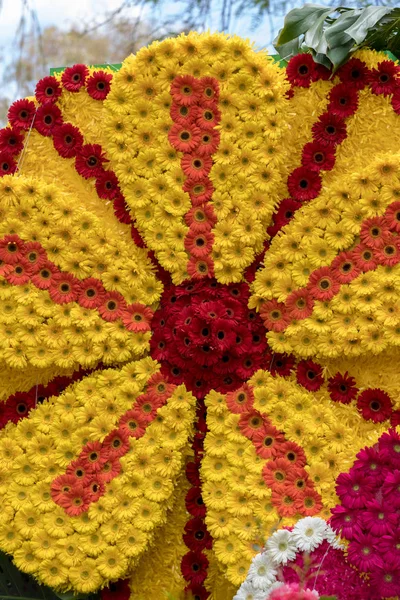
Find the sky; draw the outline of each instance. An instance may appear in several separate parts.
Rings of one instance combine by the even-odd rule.
[[[85,21],[93,21],[96,15],[101,15],[116,8],[121,4],[121,0],[29,0],[29,4],[35,8],[42,28],[54,24],[66,28],[73,23]],[[2,7],[0,11],[0,39],[3,47],[13,39],[21,14],[20,6],[24,0],[3,0]],[[258,46],[263,47],[269,42],[265,35],[266,24],[255,31],[251,31],[251,20],[241,17],[233,20],[229,33],[236,33],[255,42]],[[210,29],[218,29],[218,11],[216,10],[209,23]],[[282,19],[276,20],[276,26],[280,27]],[[171,6],[174,4],[172,0]]]

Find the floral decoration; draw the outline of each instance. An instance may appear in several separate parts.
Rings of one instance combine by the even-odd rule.
[[[243,583],[240,594],[252,594],[245,574],[265,559],[282,565],[279,586],[288,593],[300,589],[299,570],[310,559],[311,592],[325,593],[329,582],[341,596],[344,582],[356,593],[367,588],[359,572],[369,575],[370,588],[397,571],[397,555],[388,562],[393,571],[352,559],[354,540],[349,539],[348,558],[335,544],[325,520],[339,519],[343,508],[361,512],[361,534],[367,525],[382,531],[377,506],[346,506],[353,496],[347,478],[361,477],[357,461],[364,460],[365,447],[383,449],[380,489],[396,489],[397,470],[385,453],[400,424],[400,379],[395,367],[400,326],[397,306],[400,226],[399,131],[399,67],[383,54],[362,49],[334,75],[314,63],[307,53],[293,58],[283,70],[264,52],[256,52],[247,41],[223,34],[188,34],[153,44],[126,59],[120,70],[79,65],[42,79],[35,88],[35,97],[19,100],[9,108],[9,125],[0,131],[0,549],[11,555],[17,567],[60,592],[89,593],[101,589],[104,600],[110,600],[114,589],[134,599],[169,594],[193,596],[195,599],[232,598]],[[304,542],[304,523],[316,524],[324,534],[314,548],[296,546],[287,567],[275,555],[259,554],[267,538],[298,535],[296,544]],[[329,551],[331,569],[315,576],[315,567]],[[383,545],[390,553],[394,548],[382,533]],[[272,599],[278,564],[269,584]],[[396,526],[389,510],[384,526]],[[370,492],[375,484],[362,474]]]

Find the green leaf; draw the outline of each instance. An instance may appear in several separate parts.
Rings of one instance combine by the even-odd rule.
[[[324,66],[328,69],[331,69],[332,65],[331,61],[329,59],[326,54],[314,53],[313,51],[313,57],[315,62]]]
[[[348,43],[352,38],[344,31],[355,23],[363,10],[357,9],[342,14],[333,24],[328,26],[325,31],[325,36],[329,47],[331,48]]]
[[[275,45],[275,39],[274,44],[276,49],[280,56],[284,60],[289,60],[293,56],[299,53],[300,49],[299,39],[297,38],[282,45]]]
[[[319,18],[315,20],[314,24],[306,31],[304,40],[306,45],[313,50],[318,54],[325,54],[328,47],[324,32],[325,19],[327,15],[324,13]]]
[[[367,36],[369,30],[373,28],[383,17],[392,11],[392,9],[385,7],[368,6],[368,7],[364,9],[355,23],[346,29],[345,33],[351,37],[357,44],[361,44]]]
[[[350,40],[347,44],[340,46],[328,49],[327,56],[331,62],[333,66],[333,74],[349,57],[350,52],[353,46],[353,40]]]
[[[322,18],[322,23],[325,18],[335,11],[335,9],[323,7],[321,5],[311,4],[305,4],[302,8],[292,9],[286,16],[284,22],[284,26],[279,33],[276,42],[278,47],[285,44],[305,33],[314,26],[317,19],[318,23]]]

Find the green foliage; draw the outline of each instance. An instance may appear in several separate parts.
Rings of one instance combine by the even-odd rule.
[[[285,18],[284,25],[274,42],[274,46],[282,58],[286,60],[301,51],[310,51],[317,62],[335,70],[348,59],[351,54],[362,46],[368,46],[378,50],[389,50],[396,56],[400,55],[400,9],[380,6],[369,6],[365,8],[350,9],[346,7],[330,8],[314,4],[305,4],[302,8],[292,9]]]

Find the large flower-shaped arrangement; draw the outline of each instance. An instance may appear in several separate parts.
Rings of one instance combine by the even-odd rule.
[[[94,591],[130,575],[133,598],[190,592],[195,598],[232,597],[245,578],[250,562],[276,525],[292,526],[302,517],[318,515],[326,520],[337,501],[335,479],[350,468],[359,449],[375,443],[388,426],[398,424],[400,379],[394,367],[398,343],[398,214],[400,205],[398,68],[383,55],[363,50],[333,76],[305,54],[291,60],[286,71],[238,37],[194,33],[154,44],[127,59],[118,72],[76,65],[38,83],[35,98],[15,102],[9,110],[9,125],[0,132],[0,297],[2,428],[0,435],[0,548],[13,555],[16,566],[58,590]]]

